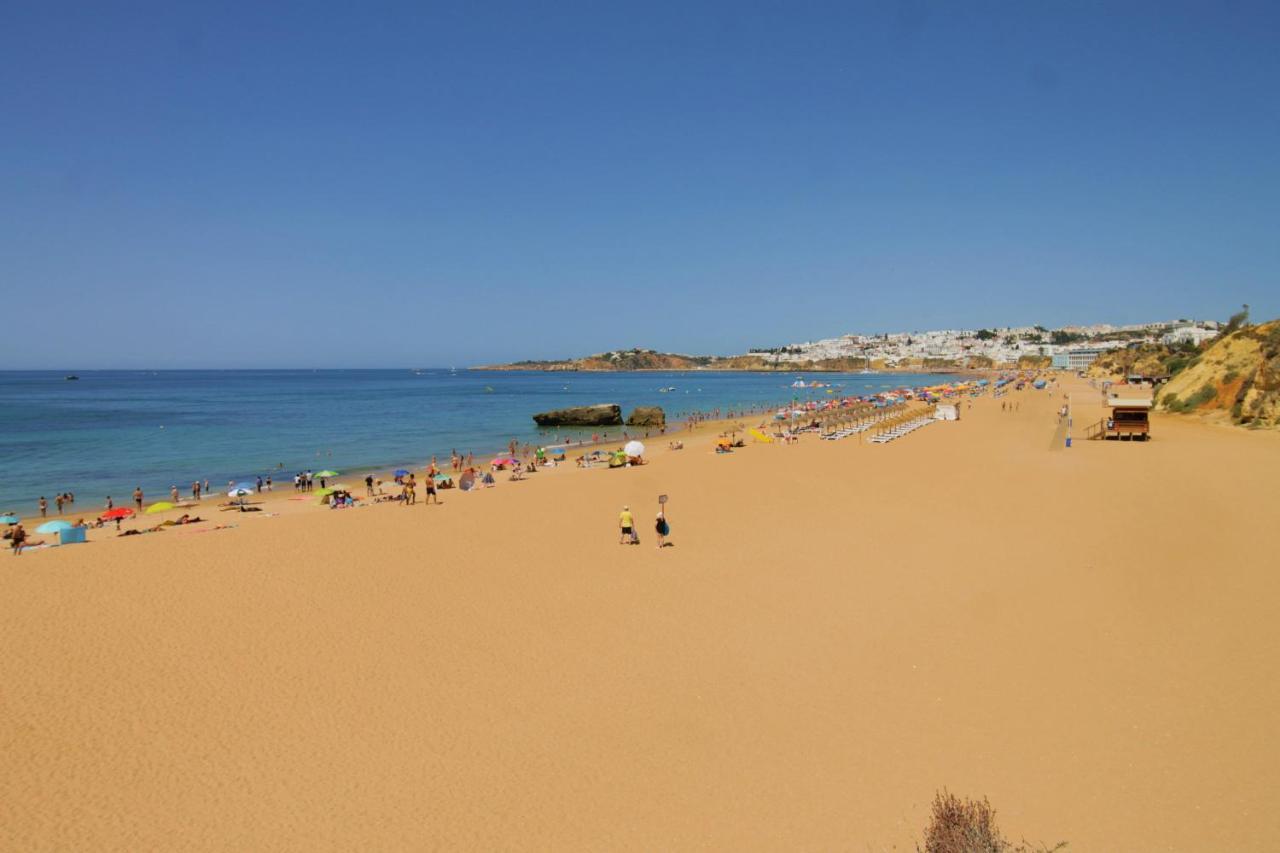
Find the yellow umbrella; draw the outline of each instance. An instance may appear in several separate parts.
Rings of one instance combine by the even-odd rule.
[[[173,503],[165,501],[160,501],[154,503],[146,508],[145,513],[148,514],[155,514],[173,509],[176,507]]]

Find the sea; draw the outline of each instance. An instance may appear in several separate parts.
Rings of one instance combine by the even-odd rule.
[[[513,439],[547,445],[591,437],[591,429],[537,429],[530,416],[537,411],[606,402],[622,405],[624,416],[636,405],[660,405],[666,410],[670,432],[691,413],[739,411],[823,398],[827,389],[791,387],[798,377],[830,384],[843,397],[952,381],[956,377],[930,374],[797,374],[702,371],[610,373],[458,370],[440,369],[83,371],[76,382],[55,371],[0,371],[0,510],[31,514],[39,497],[65,492],[75,492],[78,507],[99,506],[109,494],[121,505],[139,485],[150,499],[166,497],[171,484],[188,494],[192,481],[208,479],[215,491],[260,475],[291,481],[295,471],[330,469],[345,471],[422,466],[435,454],[446,464],[452,449],[486,459]],[[607,430],[618,438],[624,427]]]

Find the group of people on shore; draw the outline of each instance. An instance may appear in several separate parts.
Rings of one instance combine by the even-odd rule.
[[[56,495],[54,501],[58,515],[62,515],[65,508],[73,505],[75,501],[75,497],[74,493],[67,491]],[[47,517],[49,503],[45,496],[40,496],[37,506],[41,518]]]
[[[629,506],[623,506],[619,516],[620,539],[619,544],[639,545],[640,541],[638,529],[634,516]],[[671,544],[666,540],[670,533],[670,526],[665,514],[665,505],[661,505],[656,515],[654,529],[657,541],[656,548],[661,549]]]

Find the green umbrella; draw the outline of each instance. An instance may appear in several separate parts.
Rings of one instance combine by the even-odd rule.
[[[320,497],[323,497],[332,494],[335,490],[332,488],[324,488],[315,491],[314,494]]]

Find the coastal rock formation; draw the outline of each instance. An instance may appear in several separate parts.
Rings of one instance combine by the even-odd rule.
[[[631,413],[626,422],[629,426],[655,427],[660,428],[665,426],[665,411],[659,406],[637,406]]]
[[[572,407],[533,414],[533,420],[540,426],[619,426],[623,424],[620,405],[616,404],[598,404],[589,406]]]
[[[1280,427],[1280,319],[1247,327],[1218,339],[1194,357],[1161,389],[1157,403],[1160,409],[1171,412],[1228,413],[1232,422],[1255,427]]]

